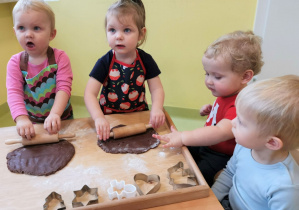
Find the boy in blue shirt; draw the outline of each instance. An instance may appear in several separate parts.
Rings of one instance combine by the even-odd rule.
[[[233,127],[232,130],[237,143],[232,157],[229,161],[226,168],[219,176],[212,188],[214,193],[225,209],[250,209],[254,210],[273,209],[298,209],[299,203],[299,167],[289,151],[299,148],[299,76],[291,75],[281,77],[273,78],[251,84],[242,90],[237,97],[236,102],[237,117],[232,122]]]

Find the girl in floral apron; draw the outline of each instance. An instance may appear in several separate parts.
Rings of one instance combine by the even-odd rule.
[[[105,24],[106,32],[109,45],[112,49],[98,60],[90,74],[90,78],[87,84],[84,96],[86,106],[94,121],[97,133],[100,140],[105,140],[109,138],[110,126],[104,116],[105,114],[124,113],[139,111],[148,110],[148,106],[145,97],[145,80],[147,80],[152,100],[152,107],[150,115],[150,122],[154,127],[158,127],[164,123],[165,117],[163,110],[164,96],[163,88],[159,77],[160,71],[156,63],[150,55],[138,48],[145,40],[146,31],[145,24],[145,11],[144,6],[141,0],[121,0],[110,6],[106,15]],[[96,99],[101,89],[100,100]]]
[[[44,123],[44,127],[50,134],[57,133],[60,129],[61,120],[65,119],[69,119],[73,117],[72,107],[70,103],[70,95],[73,76],[69,59],[65,52],[57,49],[53,49],[49,47],[49,42],[54,39],[56,35],[55,22],[55,15],[49,6],[44,1],[38,0],[19,0],[13,10],[14,31],[18,40],[24,51],[12,56],[7,66],[7,78],[6,82],[7,90],[7,101],[19,135],[30,140],[36,134],[32,123]]]

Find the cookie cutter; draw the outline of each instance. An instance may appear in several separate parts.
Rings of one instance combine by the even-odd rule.
[[[125,181],[121,180],[119,183],[117,180],[113,180],[110,182],[110,186],[107,191],[108,193],[109,199],[112,200],[115,198],[116,198],[119,200],[123,198],[123,197],[128,198],[135,197],[136,195],[136,188],[134,185],[130,184],[125,184]],[[116,191],[114,189],[115,187],[118,191],[119,190],[123,189],[120,194]]]
[[[48,210],[50,202],[54,199],[58,200],[60,204],[61,207],[57,209],[59,210],[63,210],[67,208],[66,207],[63,200],[62,199],[61,195],[53,191],[53,192],[50,193],[45,200],[46,201],[44,205],[43,204],[43,209],[46,210]]]
[[[177,189],[181,188],[185,188],[190,187],[198,185],[197,184],[196,178],[194,174],[191,170],[192,169],[184,169],[184,165],[183,162],[180,161],[175,165],[167,170],[168,172],[167,176],[169,179],[169,184],[172,185],[174,190]],[[173,178],[171,178],[171,174],[179,170],[180,169],[182,169],[182,176],[188,176],[187,179],[187,183],[177,184],[175,182]]]
[[[73,208],[78,207],[84,206],[83,203],[78,201],[78,198],[83,196],[85,192],[89,193],[89,194],[94,196],[94,199],[89,201],[86,205],[88,205],[97,204],[98,202],[98,194],[97,192],[98,188],[90,188],[86,185],[84,185],[81,190],[75,191],[74,192],[75,196],[72,202],[72,204]]]
[[[142,173],[139,173],[134,176],[134,184],[137,189],[137,190],[139,194],[140,195],[144,195],[144,194],[139,187],[136,182],[137,180],[141,180],[147,183],[149,183],[153,182],[153,181],[157,183],[151,190],[146,193],[147,194],[145,195],[150,194],[157,192],[160,188],[161,184],[160,183],[160,178],[159,176],[154,174],[150,175],[146,175]]]

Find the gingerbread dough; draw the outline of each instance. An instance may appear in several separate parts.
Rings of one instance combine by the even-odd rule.
[[[99,140],[98,141],[98,146],[102,148],[105,152],[110,153],[129,153],[138,154],[143,153],[149,150],[158,146],[160,142],[159,140],[152,137],[152,134],[156,134],[155,130],[153,129],[148,129],[145,133],[127,137],[122,138],[118,139],[112,139],[112,138],[105,141]],[[125,125],[120,125],[113,128],[124,126]]]
[[[19,148],[7,154],[7,164],[8,168],[11,172],[18,173],[22,173],[31,175],[42,176],[47,176],[53,174],[67,165],[67,163],[71,160],[75,153],[75,149],[73,145],[67,141],[62,140],[56,143],[27,146]]]

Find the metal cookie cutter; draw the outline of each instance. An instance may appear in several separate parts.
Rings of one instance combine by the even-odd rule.
[[[49,208],[49,203],[54,199],[58,200],[60,203],[61,208],[58,208],[58,210],[62,210],[66,209],[66,207],[63,200],[62,199],[61,195],[53,191],[45,200],[46,201],[44,205],[43,204],[43,209],[46,210]]]
[[[122,180],[119,182],[116,181],[118,180],[113,180],[110,182],[110,186],[107,191],[108,193],[109,199],[112,200],[115,198],[116,198],[119,200],[123,198],[123,197],[128,198],[135,197],[136,195],[136,188],[134,185],[130,184],[124,184],[126,183]],[[114,189],[115,187],[118,191],[119,190],[123,189],[120,194],[116,191]]]
[[[82,202],[78,202],[78,198],[83,196],[85,192],[88,192],[89,194],[94,196],[94,199],[89,201],[87,204],[88,205],[97,204],[98,202],[98,194],[97,192],[98,188],[90,188],[86,185],[84,185],[81,190],[75,191],[74,190],[75,197],[72,202],[72,204],[73,208],[78,207],[84,206]]]
[[[184,169],[184,165],[183,162],[180,161],[174,166],[168,169],[168,173],[169,183],[170,184],[173,186],[173,189],[183,188],[190,187],[198,185],[197,184],[196,178],[192,171],[189,169]],[[187,183],[177,184],[175,182],[173,178],[171,178],[171,174],[175,172],[180,169],[182,169],[182,176],[188,176],[187,179]]]
[[[150,175],[146,175],[142,173],[139,173],[134,176],[134,184],[136,187],[139,194],[140,195],[144,195],[144,194],[139,187],[136,182],[137,180],[141,180],[147,183],[155,182],[157,183],[151,190],[146,193],[147,194],[145,195],[154,193],[158,191],[161,185],[160,182],[160,178],[159,176],[154,174]]]

